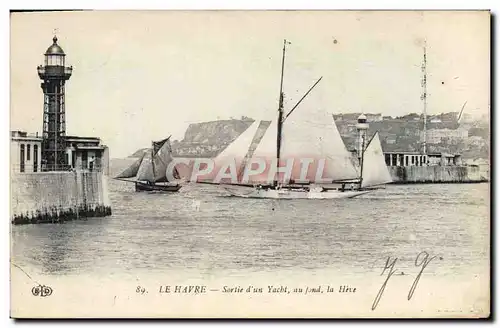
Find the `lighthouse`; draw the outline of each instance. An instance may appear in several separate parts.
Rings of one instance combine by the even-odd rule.
[[[57,44],[58,39],[54,35],[52,44],[46,51],[44,55],[44,65],[37,66],[38,76],[42,81],[41,86],[44,95],[43,110],[43,135],[41,156],[42,162],[42,170],[47,171],[55,171],[66,170],[68,166],[68,159],[66,153],[66,134],[65,101],[65,82],[72,76],[72,67],[65,66],[65,54],[62,48]]]
[[[358,141],[357,150],[358,159],[362,164],[362,160],[364,149],[366,145],[366,137],[369,126],[366,116],[362,114],[358,117],[356,126],[357,132],[357,137]]]
[[[358,117],[356,127],[358,134],[357,136],[358,142],[357,152],[358,156],[359,164],[361,169],[360,176],[360,180],[359,182],[361,187],[363,176],[363,168],[364,152],[366,144],[366,139],[367,133],[369,126],[366,116],[362,114]]]

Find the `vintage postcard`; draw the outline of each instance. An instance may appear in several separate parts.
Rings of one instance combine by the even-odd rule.
[[[329,11],[102,11],[12,12],[10,18],[10,228],[11,316],[15,318],[486,318],[490,316],[490,11]]]

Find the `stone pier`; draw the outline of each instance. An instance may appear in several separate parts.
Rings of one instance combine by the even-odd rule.
[[[111,206],[108,192],[107,177],[101,172],[77,171],[62,172],[16,173],[11,173],[11,223],[16,224],[55,223],[80,219],[90,217],[101,217],[111,215]]]
[[[477,167],[467,166],[391,166],[393,167],[388,167],[394,184],[438,183],[471,183],[488,182],[488,176]]]

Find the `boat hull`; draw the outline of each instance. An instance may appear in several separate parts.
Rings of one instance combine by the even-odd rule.
[[[343,191],[337,190],[312,190],[280,189],[268,189],[244,188],[224,187],[232,196],[246,198],[280,199],[338,199],[353,198],[370,192],[372,190],[347,190]]]
[[[138,192],[176,192],[180,190],[181,189],[181,185],[168,185],[156,184],[152,185],[144,183],[139,182],[135,182],[135,191]]]

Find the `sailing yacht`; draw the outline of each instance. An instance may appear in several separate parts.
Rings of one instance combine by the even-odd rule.
[[[142,191],[157,192],[176,192],[181,189],[181,185],[177,183],[169,181],[167,174],[167,167],[173,160],[170,141],[170,137],[156,142],[152,141],[152,147],[143,153],[143,155],[129,167],[119,174],[115,179],[135,183],[135,190],[138,192]],[[178,172],[174,167],[173,177],[176,179],[181,179]],[[128,181],[131,178],[136,178]]]
[[[362,159],[357,165],[351,154],[347,149],[330,114],[322,110],[294,111],[300,103],[322,78],[316,82],[295,106],[285,115],[283,107],[283,77],[286,42],[285,39],[283,49],[281,84],[277,118],[262,132],[262,122],[255,122],[219,155],[215,159],[216,166],[223,168],[237,167],[237,181],[224,182],[221,178],[212,183],[220,184],[233,196],[248,198],[294,199],[330,199],[355,197],[368,193],[376,186],[391,182],[391,178],[382,152],[378,132],[374,135],[362,153]],[[259,170],[254,169],[254,164],[258,164]],[[338,184],[342,187],[331,187]],[[348,184],[352,188],[344,188]]]
[[[263,123],[254,122],[240,137],[215,159],[216,166],[224,168],[231,158],[236,158],[237,176],[237,182],[222,181],[217,182],[233,196],[248,198],[295,199],[330,199],[351,198],[366,194],[392,181],[391,177],[385,162],[378,132],[369,141],[364,151],[362,160],[358,163],[347,149],[334,122],[328,122],[328,115],[323,122],[314,121],[314,128],[310,120],[300,128],[311,132],[306,135],[302,132],[302,138],[282,138],[282,154],[283,164],[292,159],[294,164],[290,171],[290,176],[272,181],[268,181],[269,173],[273,174],[275,161],[266,160],[272,157],[276,151],[273,136],[276,132],[276,124],[271,123],[261,140],[252,153],[252,146],[256,138],[250,137],[256,133],[256,128]],[[299,158],[322,158],[324,165],[317,163],[311,163],[306,177],[310,182],[303,183],[304,173],[296,154],[305,154]],[[251,175],[253,163],[257,163],[264,160],[268,169],[257,175]],[[284,133],[293,131],[299,135],[299,124],[283,129]]]

